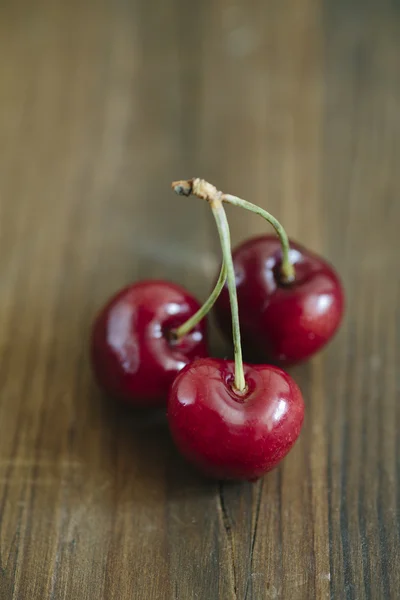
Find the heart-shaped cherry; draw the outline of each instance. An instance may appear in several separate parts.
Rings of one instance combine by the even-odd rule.
[[[220,239],[223,257],[222,267],[215,291],[220,283],[222,289],[225,276],[229,295],[231,324],[235,358],[235,362],[211,359],[200,359],[185,367],[176,377],[169,395],[167,414],[172,435],[181,452],[207,474],[217,478],[254,480],[273,468],[285,457],[299,436],[304,416],[304,403],[299,389],[291,377],[279,368],[265,365],[243,365],[235,272],[232,258],[229,226],[222,202],[230,202],[257,211],[261,210],[240,199],[224,194],[206,181],[196,178],[173,183],[173,188],[178,194],[185,195],[193,194],[208,201],[214,216]],[[286,234],[272,216],[268,215],[268,219],[274,222],[280,233],[285,254],[283,263],[280,270],[286,282],[293,281],[294,269],[288,258],[289,246]]]
[[[136,283],[125,288],[115,295],[100,312],[93,325],[91,340],[91,355],[94,372],[99,384],[108,394],[134,406],[156,406],[165,404],[170,386],[177,373],[192,360],[208,356],[206,341],[206,324],[204,320],[196,323],[190,331],[181,336],[176,336],[172,333],[200,310],[200,304],[183,287],[164,281],[151,280]]]
[[[344,297],[341,283],[333,267],[320,257],[294,242],[290,242],[289,258],[295,272],[294,280],[285,284],[281,278],[281,267],[282,253],[280,241],[276,236],[266,235],[247,240],[233,251],[233,257],[245,355],[249,356],[248,350],[254,350],[254,345],[265,356],[276,364],[287,366],[307,359],[323,347],[332,337],[340,325],[344,308]],[[215,305],[217,319],[223,331],[229,335],[231,331],[229,293],[225,286]]]
[[[221,479],[243,479],[253,481],[272,469],[285,457],[299,436],[304,416],[304,404],[300,390],[291,377],[279,368],[265,365],[243,365],[246,389],[242,394],[234,388],[234,362],[208,358],[198,360],[188,365],[179,373],[171,387],[168,403],[168,420],[173,439],[183,455],[208,475]]]

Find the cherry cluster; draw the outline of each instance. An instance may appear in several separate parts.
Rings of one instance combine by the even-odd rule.
[[[167,417],[172,436],[181,453],[207,475],[221,479],[243,479],[253,481],[272,469],[287,455],[299,436],[304,416],[304,402],[297,383],[281,368],[309,359],[332,338],[342,320],[344,301],[341,281],[330,264],[302,246],[289,240],[281,224],[263,209],[238,197],[223,193],[207,182],[198,178],[172,183],[173,190],[180,195],[195,195],[207,201],[214,216],[220,239],[223,258],[218,280],[203,306],[181,286],[159,280],[140,281],[119,291],[100,312],[94,322],[91,339],[91,360],[97,381],[107,394],[135,407],[167,406]],[[224,203],[235,205],[258,214],[272,224],[277,235],[266,235],[247,240],[232,252],[229,229]],[[222,332],[233,339],[234,361],[209,358],[205,315],[213,308]],[[244,356],[253,357],[251,363],[242,363],[242,335]]]

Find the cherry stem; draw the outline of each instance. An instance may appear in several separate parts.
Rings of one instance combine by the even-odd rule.
[[[195,314],[177,328],[172,331],[171,333],[174,339],[178,340],[187,334],[205,317],[212,308],[223,288],[227,277],[225,264],[223,261],[218,280],[213,290],[208,298]]]
[[[228,222],[224,208],[220,199],[217,198],[209,202],[215,219],[220,239],[223,256],[223,263],[226,267],[227,281],[231,308],[235,366],[234,388],[241,393],[245,392],[246,388],[243,365],[240,328],[235,274],[231,250],[230,232]]]
[[[229,225],[224,208],[222,203],[225,195],[214,186],[204,180],[197,178],[172,182],[172,189],[179,195],[188,196],[192,194],[208,202],[212,210],[216,223],[220,239],[223,257],[223,265],[225,265],[231,310],[235,365],[234,387],[237,392],[243,394],[247,388],[244,373],[241,344],[241,339],[239,319],[239,314],[236,285],[236,280],[232,255]]]
[[[282,249],[281,282],[287,285],[295,280],[295,271],[294,266],[290,260],[290,249],[288,237],[283,227],[275,217],[260,207],[236,196],[219,191],[211,184],[206,181],[199,178],[192,179],[173,182],[172,187],[177,194],[188,196],[192,194],[206,200],[210,203],[217,198],[221,202],[225,202],[232,205],[238,206],[255,213],[261,216],[269,222],[274,228],[280,240]]]
[[[288,284],[294,281],[295,277],[295,271],[293,263],[290,260],[290,249],[288,237],[283,227],[275,217],[260,207],[252,203],[230,194],[223,194],[221,198],[222,201],[232,205],[241,207],[261,216],[273,226],[280,240],[282,251],[281,276],[282,283]]]

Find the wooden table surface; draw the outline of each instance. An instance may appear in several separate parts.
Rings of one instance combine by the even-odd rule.
[[[398,599],[400,592],[399,546],[400,300],[400,4],[394,0],[302,0],[201,1],[166,0],[2,0],[0,11],[0,355],[0,600],[180,599],[197,600]],[[163,277],[182,283],[200,298],[206,298],[220,257],[216,231],[207,206],[201,200],[176,198],[169,189],[171,179],[203,175],[227,192],[236,193],[273,211],[292,236],[332,260],[344,279],[348,312],[340,333],[324,352],[292,372],[304,392],[308,412],[300,441],[280,468],[255,484],[208,484],[176,454],[162,414],[127,414],[104,400],[93,382],[88,360],[88,336],[93,316],[108,296],[125,283],[147,277]],[[261,219],[232,208],[229,212],[234,242],[267,230]],[[223,356],[227,348],[212,328],[213,352]]]

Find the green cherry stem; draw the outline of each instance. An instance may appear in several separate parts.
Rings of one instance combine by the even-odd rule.
[[[260,207],[252,203],[230,194],[222,194],[221,200],[229,204],[243,208],[261,216],[273,226],[280,240],[282,251],[282,259],[281,270],[282,282],[288,284],[295,280],[295,272],[293,263],[290,260],[290,249],[288,237],[283,227],[275,217]]]
[[[218,280],[213,290],[208,298],[196,313],[180,326],[171,332],[174,339],[178,340],[190,332],[208,313],[212,308],[223,288],[227,277],[225,264],[223,261]]]
[[[209,201],[216,223],[220,239],[223,256],[223,263],[226,267],[227,279],[232,317],[232,325],[235,365],[235,370],[234,387],[238,392],[243,393],[246,391],[246,384],[244,374],[241,344],[241,339],[237,296],[235,274],[231,251],[231,246],[229,226],[224,208],[219,198]]]
[[[179,195],[188,196],[192,194],[207,201],[211,207],[218,231],[220,239],[223,257],[223,264],[226,270],[226,276],[228,287],[232,318],[232,327],[234,351],[235,367],[234,387],[238,393],[244,393],[247,388],[244,373],[242,354],[238,304],[236,286],[236,281],[233,261],[232,256],[230,234],[229,226],[224,207],[222,203],[225,195],[211,184],[199,178],[176,181],[172,183],[172,189]]]
[[[215,186],[204,180],[199,178],[192,178],[194,179],[177,181],[172,183],[172,187],[177,194],[188,196],[192,194],[211,203],[213,200],[217,199],[221,202],[225,202],[232,205],[241,207],[261,216],[273,226],[280,240],[282,251],[281,278],[281,282],[285,284],[289,284],[295,280],[295,270],[290,258],[290,249],[288,237],[283,227],[275,217],[260,207],[236,196],[218,191]]]

